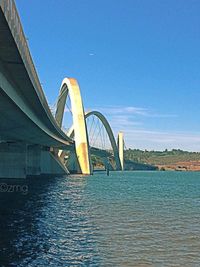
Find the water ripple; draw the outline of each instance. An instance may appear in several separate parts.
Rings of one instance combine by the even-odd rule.
[[[26,181],[30,192],[26,195],[1,193],[0,198],[1,203],[0,208],[1,219],[0,240],[0,266],[39,267],[51,266],[55,267],[64,266],[119,266],[126,267],[130,266],[151,267],[169,266],[194,267],[200,266],[200,175],[196,173],[140,172],[115,172],[108,177],[102,173],[98,173],[91,177],[71,177],[30,179]]]

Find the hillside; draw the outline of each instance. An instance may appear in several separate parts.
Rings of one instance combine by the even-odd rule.
[[[167,150],[163,151],[146,151],[148,150],[143,151],[138,149],[129,149],[125,151],[125,160],[127,160],[131,161],[135,163],[141,163],[146,164],[153,165],[158,167],[158,169],[165,170],[178,170],[182,171],[189,170],[194,171],[192,170],[199,171],[200,169],[200,153],[198,152],[190,152],[177,149],[174,149],[170,151]]]

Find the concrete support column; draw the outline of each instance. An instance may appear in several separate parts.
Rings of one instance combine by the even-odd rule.
[[[73,117],[73,121],[75,137],[75,145],[77,158],[82,172],[82,174],[91,174],[89,150],[88,149],[88,141],[87,130],[85,120],[85,116],[82,101],[80,94],[80,90],[77,81],[74,79],[69,79],[72,88],[72,92],[70,96],[71,98],[72,111]]]
[[[27,158],[26,149],[26,144],[22,143],[8,143],[4,142],[6,143],[0,143],[0,178],[26,178],[26,162]]]
[[[90,157],[88,143],[88,137],[85,119],[85,115],[79,86],[76,80],[71,78],[65,78],[62,83],[60,91],[59,99],[58,100],[56,113],[55,117],[57,121],[60,128],[62,124],[65,104],[68,93],[69,93],[71,102],[73,121],[74,137],[75,145],[76,157],[73,157],[75,161],[78,160],[78,164],[80,167],[80,173],[88,175],[91,174],[91,170]],[[76,172],[79,172],[78,168]]]
[[[44,175],[42,174],[49,175],[65,175],[69,173],[68,171],[63,164],[55,154],[53,150],[49,147],[44,147],[40,145],[29,145],[27,148],[27,175],[32,175],[30,176],[39,175]]]
[[[27,175],[40,175],[41,173],[41,146],[39,145],[28,145],[27,148]]]
[[[118,135],[118,148],[120,161],[121,165],[121,169],[124,170],[124,136],[123,132],[119,132]]]
[[[25,178],[28,176],[37,176],[42,174],[53,175],[64,175],[69,174],[67,169],[58,158],[52,153],[48,147],[43,147],[39,145],[33,145],[22,143],[17,143],[5,142],[0,144],[0,178]]]
[[[51,152],[47,150],[43,149],[42,151],[41,149],[41,159],[40,163],[41,169],[41,174],[54,175],[64,175],[69,174],[69,172],[65,166],[62,163],[56,155],[55,155]]]
[[[76,151],[71,151],[69,155],[67,160],[66,165],[70,173],[82,173],[82,171],[81,171],[77,156]]]

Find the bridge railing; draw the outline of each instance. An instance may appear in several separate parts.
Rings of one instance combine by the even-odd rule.
[[[14,0],[0,0],[0,6],[4,14],[12,34],[17,46],[24,64],[28,73],[32,83],[34,86],[36,90],[40,95],[43,104],[47,105],[45,96],[40,83],[36,70],[29,50],[28,45],[20,20],[16,6]]]

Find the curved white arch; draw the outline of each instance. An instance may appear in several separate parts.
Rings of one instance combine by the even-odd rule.
[[[85,114],[85,118],[87,118],[92,115],[94,115],[100,119],[104,126],[106,130],[112,147],[116,164],[116,169],[118,170],[122,170],[122,168],[119,156],[118,149],[113,133],[112,129],[111,128],[109,123],[103,114],[97,111],[90,111]]]
[[[118,170],[122,170],[122,168],[121,161],[120,161],[118,148],[116,142],[111,128],[108,121],[107,120],[103,114],[97,111],[90,111],[86,113],[85,114],[85,118],[87,118],[93,115],[95,116],[101,121],[105,128],[109,138],[114,154],[114,156],[116,164],[116,169]],[[73,138],[75,133],[74,128],[74,126],[72,126],[69,131],[68,134],[70,138]]]
[[[88,143],[88,138],[86,125],[85,120],[84,109],[80,92],[80,89],[78,83],[75,79],[71,78],[65,78],[61,85],[56,111],[55,118],[57,122],[60,127],[62,126],[63,117],[66,101],[68,94],[70,95],[71,104],[73,120],[74,133],[75,145],[76,153],[78,161],[82,174],[91,174],[91,168],[89,152]]]

